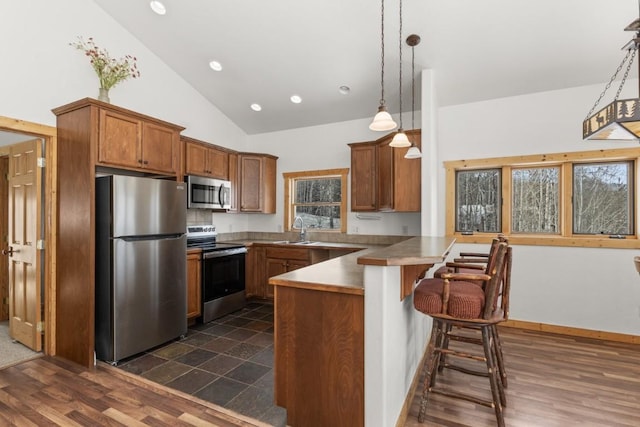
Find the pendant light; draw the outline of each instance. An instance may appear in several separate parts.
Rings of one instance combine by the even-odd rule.
[[[413,34],[407,37],[406,42],[412,49],[412,129],[415,129],[414,119],[415,111],[415,55],[414,50],[415,46],[420,43],[420,38],[417,34]],[[422,156],[419,148],[412,141],[411,146],[407,152],[404,157],[407,159],[412,159],[421,158]]]
[[[619,100],[618,98],[629,74],[640,44],[640,17],[626,27],[624,31],[636,31],[636,36],[623,47],[627,52],[619,66],[587,115],[583,122],[583,139],[598,140],[617,140],[626,141],[640,140],[640,98],[636,98]],[[616,78],[617,74],[624,68],[627,61],[625,72],[612,102],[598,111],[593,113],[608,89]]]
[[[402,0],[399,0],[399,15],[400,13],[399,26],[399,106],[400,125],[397,132],[394,136],[392,140],[389,145],[396,148],[409,147],[411,144],[408,138],[403,129],[402,112],[402,43]]]
[[[387,131],[395,129],[397,125],[391,116],[386,110],[384,96],[384,0],[381,0],[381,95],[380,104],[378,108],[378,111],[368,129],[375,131]]]

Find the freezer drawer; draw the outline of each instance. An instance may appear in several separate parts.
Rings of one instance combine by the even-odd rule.
[[[108,279],[97,277],[96,326],[96,350],[98,359],[115,362],[149,349],[186,334],[187,330],[186,275],[186,236],[155,239],[112,239],[112,260],[113,266]]]

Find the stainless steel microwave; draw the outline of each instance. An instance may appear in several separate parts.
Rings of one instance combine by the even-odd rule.
[[[213,209],[230,209],[231,187],[231,182],[217,179],[195,176],[187,176],[188,192],[188,208]]]

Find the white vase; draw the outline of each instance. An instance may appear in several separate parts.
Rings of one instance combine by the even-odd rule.
[[[109,90],[101,87],[99,90],[98,100],[108,103],[110,103],[109,94]]]

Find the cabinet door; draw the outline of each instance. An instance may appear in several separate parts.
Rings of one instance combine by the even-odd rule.
[[[272,157],[265,156],[263,159],[263,163],[262,190],[262,213],[268,214],[272,214],[276,212],[276,182],[277,160]]]
[[[397,212],[419,212],[421,209],[421,159],[405,159],[404,156],[409,149],[405,148],[394,149],[393,198],[393,209]],[[407,131],[407,135],[410,141],[414,143],[419,148],[421,148],[421,136],[420,131]]]
[[[185,146],[186,167],[185,168],[187,175],[207,175],[207,148],[202,145],[189,142],[187,142]]]
[[[241,158],[240,169],[241,173],[240,182],[240,210],[243,212],[262,212],[262,188],[261,183],[263,172],[263,162],[261,157],[257,156],[243,156]]]
[[[187,318],[193,318],[201,315],[201,272],[200,254],[187,254]]]
[[[266,281],[262,272],[264,269],[264,249],[262,248],[249,246],[247,250],[245,266],[245,295],[247,298],[252,297],[257,297],[264,298],[263,283]]]
[[[157,124],[143,122],[142,147],[142,158],[143,168],[172,174],[176,174],[176,167],[178,156],[177,150],[179,146],[178,141],[179,136],[173,130]]]
[[[228,157],[228,161],[229,179],[231,183],[230,206],[227,212],[238,213],[238,201],[239,187],[238,164],[238,155],[234,153],[229,153]]]
[[[376,205],[376,146],[373,144],[360,144],[351,146],[351,190],[352,194],[351,201],[351,211],[376,211]]]
[[[138,168],[142,167],[142,154],[140,150],[140,142],[142,138],[142,123],[140,120],[121,114],[106,110],[100,110],[99,132],[98,145],[98,155],[97,162],[109,165]]]
[[[399,152],[403,149],[395,149],[389,145],[391,138],[389,138],[377,146],[377,183],[378,187],[377,194],[377,209],[381,211],[390,210],[394,210],[394,152]]]
[[[286,259],[274,258],[266,258],[266,280],[264,284],[264,296],[267,298],[273,298],[274,295],[273,290],[273,286],[268,283],[268,278],[275,276],[288,272],[288,262]]]
[[[288,260],[287,263],[287,271],[291,271],[308,266],[311,264],[307,261],[303,260]]]
[[[229,180],[229,155],[227,152],[213,148],[209,148],[208,151],[208,171],[211,177],[224,180]]]

